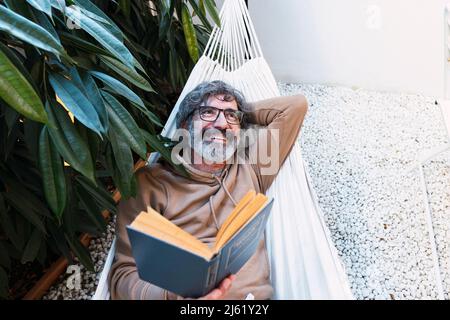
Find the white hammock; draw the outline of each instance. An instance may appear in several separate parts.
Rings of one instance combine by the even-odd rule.
[[[299,142],[297,142],[274,182],[267,192],[276,199],[267,228],[267,246],[271,267],[271,278],[275,292],[274,299],[353,299],[346,275],[332,242],[315,194],[309,182],[310,178],[302,157]],[[257,37],[247,9],[243,0],[226,0],[220,12],[221,28],[215,26],[204,53],[195,66],[171,114],[163,131],[163,135],[171,137],[175,130],[175,118],[180,102],[198,84],[204,81],[223,80],[241,91],[248,101],[255,101],[280,95],[274,78],[268,65],[263,57]],[[107,278],[113,258],[115,247],[113,243],[93,299],[109,299]],[[151,156],[150,162],[155,161],[157,157]]]

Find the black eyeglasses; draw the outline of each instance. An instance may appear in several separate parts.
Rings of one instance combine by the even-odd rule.
[[[199,115],[202,120],[209,122],[215,122],[218,118],[221,112],[223,112],[225,117],[226,121],[230,124],[236,125],[241,123],[244,115],[242,111],[231,109],[225,109],[225,110],[210,106],[200,106],[193,111],[194,113],[197,109],[199,111]]]

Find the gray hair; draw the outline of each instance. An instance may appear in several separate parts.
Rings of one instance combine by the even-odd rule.
[[[192,111],[199,107],[201,104],[207,102],[210,96],[224,95],[224,101],[236,101],[238,110],[245,112],[241,124],[241,128],[247,128],[248,124],[247,116],[248,106],[242,93],[230,85],[219,80],[208,82],[203,82],[196,86],[192,91],[187,94],[181,103],[176,117],[176,124],[179,129],[185,122],[189,122],[192,115]]]

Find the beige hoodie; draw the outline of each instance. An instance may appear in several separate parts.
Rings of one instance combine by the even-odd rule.
[[[191,178],[186,178],[173,171],[169,165],[163,162],[159,162],[143,168],[137,172],[138,188],[137,197],[120,201],[118,208],[116,228],[117,242],[115,259],[109,275],[111,299],[182,299],[184,298],[139,279],[126,230],[126,226],[131,223],[139,213],[151,207],[178,226],[190,233],[208,245],[214,243],[218,229],[234,207],[233,200],[238,201],[251,189],[264,194],[277,175],[261,175],[261,165],[236,163],[228,165],[219,176],[197,170],[185,163],[185,167]],[[301,95],[281,97],[264,100],[250,104],[251,110],[249,114],[250,122],[273,129],[279,129],[279,162],[283,163],[295,142],[307,110],[307,100]],[[257,251],[236,275],[236,278],[224,299],[244,299],[250,293],[257,299],[271,299],[273,291],[270,281],[270,274],[268,257],[264,239],[261,239]],[[179,266],[179,272],[183,273],[183,266]]]

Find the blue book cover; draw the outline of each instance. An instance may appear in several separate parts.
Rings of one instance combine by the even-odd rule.
[[[194,298],[200,297],[205,295],[218,286],[221,281],[228,275],[237,273],[242,266],[247,262],[256,251],[258,244],[262,238],[273,203],[271,198],[250,220],[227,241],[217,254],[208,260],[201,256],[138,230],[128,225],[127,230],[138,271],[139,277],[143,280],[182,296]]]

